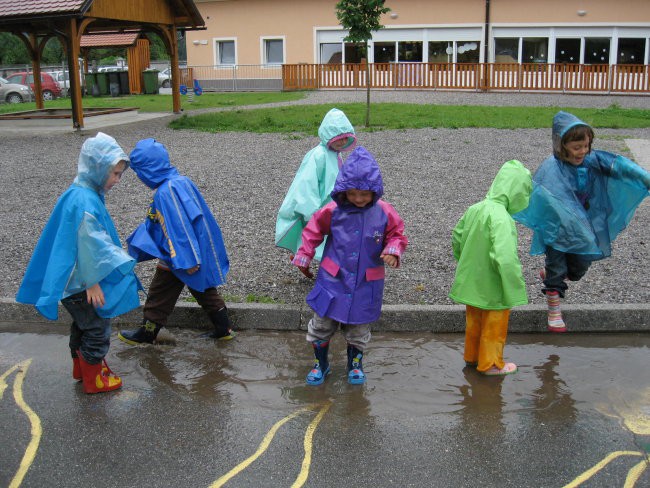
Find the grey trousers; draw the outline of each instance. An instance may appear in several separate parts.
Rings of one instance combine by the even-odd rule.
[[[352,345],[362,351],[365,349],[371,338],[371,324],[362,324],[356,325],[344,324],[326,317],[321,317],[315,314],[308,324],[308,329],[306,337],[307,341],[311,343],[317,340],[322,340],[327,341],[333,336],[340,326],[342,332],[348,344]]]

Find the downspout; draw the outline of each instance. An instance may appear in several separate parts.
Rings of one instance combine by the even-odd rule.
[[[485,21],[484,44],[484,63],[483,61],[484,70],[483,87],[486,92],[489,89],[490,81],[489,52],[490,24],[490,0],[485,0]]]

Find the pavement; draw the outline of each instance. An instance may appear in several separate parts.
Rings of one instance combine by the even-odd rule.
[[[599,332],[650,331],[650,303],[639,304],[563,305],[564,316],[570,332]],[[381,331],[403,331],[462,332],[464,328],[464,306],[446,305],[384,305],[382,316],[373,329]],[[312,313],[306,304],[301,306],[251,303],[229,303],[228,308],[236,329],[305,330]],[[133,111],[85,118],[84,132],[93,132],[117,125],[144,123],[152,119],[176,116],[168,113],[141,113]],[[542,305],[527,305],[512,310],[509,328],[510,332],[546,332],[546,307]],[[43,121],[32,120],[28,121],[0,121],[0,132],[73,132],[69,120]],[[179,302],[170,319],[170,326],[182,328],[209,328],[208,319],[197,304]],[[0,298],[0,315],[3,321],[26,323],[47,322],[30,307],[18,304],[12,298]],[[650,139],[624,139],[636,162],[650,172]],[[138,309],[114,320],[116,326],[141,323],[142,310]],[[61,306],[59,320],[67,323],[68,317]]]

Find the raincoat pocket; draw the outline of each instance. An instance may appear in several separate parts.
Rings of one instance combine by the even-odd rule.
[[[318,284],[317,283],[308,295],[306,299],[307,302],[314,311],[316,313],[321,317],[325,317],[335,296],[329,291]]]
[[[320,269],[321,268],[328,272],[331,276],[335,277],[338,273],[340,268],[340,266],[334,262],[331,258],[327,257],[325,257],[322,261],[320,265]]]
[[[372,281],[383,280],[385,277],[385,266],[377,266],[379,267],[367,268],[365,275],[367,281]]]

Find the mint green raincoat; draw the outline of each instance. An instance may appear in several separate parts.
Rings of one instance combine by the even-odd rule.
[[[329,145],[336,140],[347,138],[346,151],[352,150],[356,143],[356,138],[352,124],[341,110],[333,108],[325,116],[318,130],[320,141],[319,145],[310,150],[304,157],[284,200],[279,210],[276,223],[275,240],[276,246],[287,249],[295,254],[302,243],[301,237],[303,229],[315,212],[331,201],[330,194],[333,188],[342,163],[342,159],[339,152],[330,149]],[[324,242],[316,251],[315,259],[320,261],[324,247]]]
[[[527,208],[532,186],[531,174],[519,161],[513,160],[505,163],[497,174],[484,200],[469,207],[454,229],[452,235],[452,244],[454,257],[458,263],[454,282],[449,297],[456,302],[488,310],[503,310],[527,303],[527,294],[518,253],[516,225],[511,215]]]

